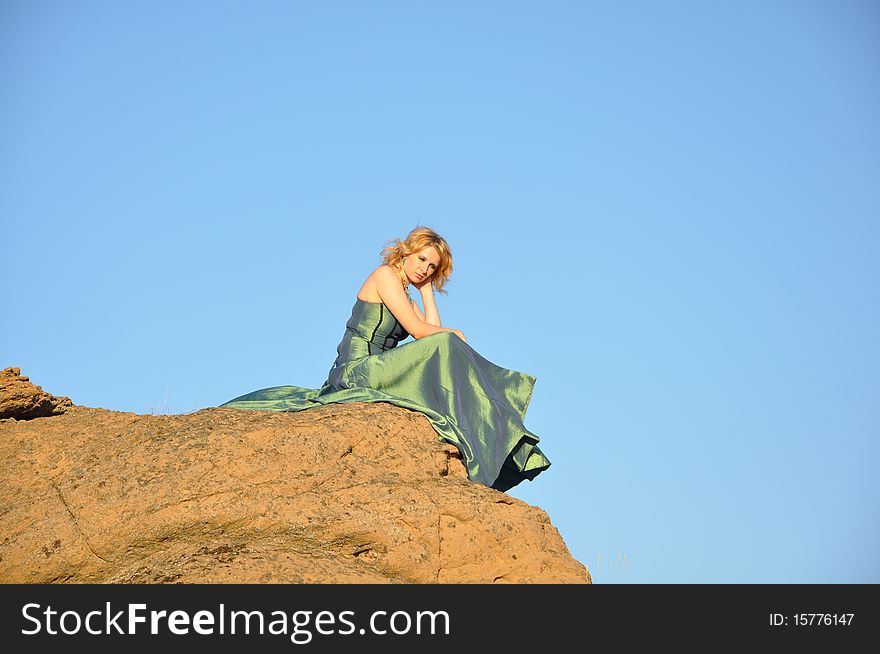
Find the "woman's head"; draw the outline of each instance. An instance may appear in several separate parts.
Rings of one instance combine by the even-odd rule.
[[[443,287],[451,275],[453,267],[452,254],[448,244],[439,234],[427,227],[417,227],[410,232],[405,240],[395,239],[388,244],[382,251],[382,258],[386,264],[396,269],[401,267],[402,259],[407,258],[403,268],[411,281],[419,281],[418,274],[424,273],[431,277],[431,282],[437,292],[445,293]]]

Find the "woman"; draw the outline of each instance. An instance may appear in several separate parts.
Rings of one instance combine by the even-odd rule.
[[[386,402],[424,413],[442,439],[459,447],[470,480],[504,491],[527,479],[531,480],[551,464],[536,445],[540,439],[522,425],[536,379],[528,374],[505,369],[486,360],[468,345],[463,332],[442,326],[434,298],[434,290],[441,292],[452,271],[452,254],[446,241],[429,227],[419,227],[411,231],[405,241],[396,240],[382,251],[384,262],[371,273],[361,287],[328,378],[320,390],[290,386],[273,387],[243,395],[220,406],[227,408],[297,411],[337,402]],[[421,292],[424,314],[409,294],[412,287]],[[415,340],[397,348],[397,344],[411,334]]]

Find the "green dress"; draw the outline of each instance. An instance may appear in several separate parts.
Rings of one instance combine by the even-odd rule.
[[[538,447],[539,438],[524,426],[523,422],[536,380],[533,376],[499,367],[486,359],[452,332],[440,332],[397,346],[409,334],[383,303],[370,303],[357,298],[337,351],[338,355],[322,388],[310,389],[293,386],[277,386],[248,393],[220,405],[225,408],[285,411],[297,411],[339,402],[385,402],[424,413],[442,440],[453,444],[459,449],[470,480],[504,491],[526,479],[531,480],[551,464]]]

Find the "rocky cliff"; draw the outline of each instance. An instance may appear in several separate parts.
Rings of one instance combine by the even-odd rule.
[[[572,557],[545,512],[506,494],[469,481],[456,448],[440,442],[422,414],[387,404],[337,404],[298,413],[259,412],[214,408],[183,415],[142,415],[77,406],[32,385],[15,367],[0,374],[0,583],[153,583],[590,583],[589,571]]]

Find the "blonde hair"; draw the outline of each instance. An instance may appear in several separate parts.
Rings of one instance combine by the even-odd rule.
[[[452,253],[447,241],[429,227],[416,227],[410,232],[405,240],[394,239],[382,250],[381,255],[385,263],[393,268],[399,267],[403,257],[417,253],[429,246],[433,246],[439,255],[440,261],[431,278],[431,283],[437,292],[446,294],[443,288],[450,277],[453,269]]]

